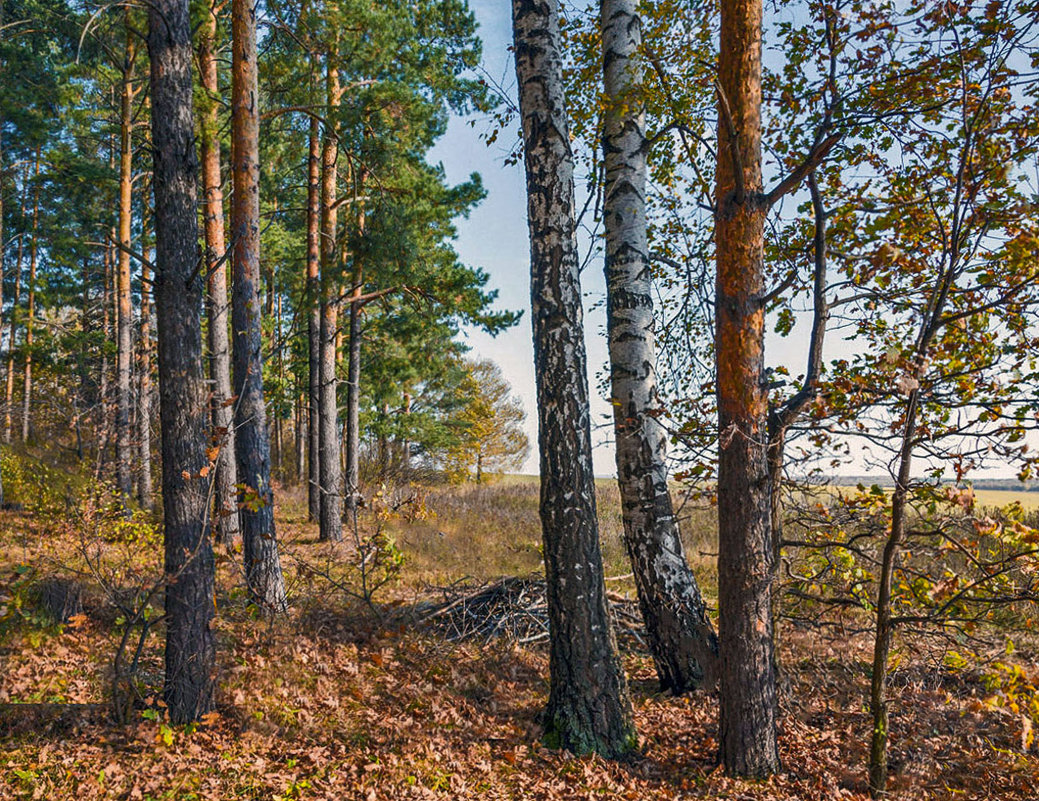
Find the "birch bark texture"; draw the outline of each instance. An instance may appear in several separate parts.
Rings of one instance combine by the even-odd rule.
[[[263,392],[260,286],[259,171],[259,110],[255,5],[249,0],[232,0],[232,160],[233,164],[232,255],[234,274],[232,309],[234,388],[236,396],[236,452],[239,482],[245,485],[241,516],[247,584],[255,602],[270,614],[285,611],[287,604],[276,536],[270,475],[270,448]]]
[[[214,560],[206,525],[207,492],[201,470],[208,464],[204,451],[207,413],[202,368],[201,313],[202,280],[198,273],[197,162],[194,138],[191,31],[188,0],[154,0],[149,7],[150,84],[152,119],[153,182],[155,199],[156,269],[154,287],[158,337],[158,352],[166,586],[165,700],[173,723],[194,721],[213,709],[215,650],[211,622],[214,616]]]
[[[764,367],[764,227],[767,205],[762,189],[761,152],[761,52],[762,0],[730,0],[721,4],[718,98],[719,110],[715,228],[717,273],[716,286],[716,346],[719,431],[718,498],[719,524],[719,612],[720,698],[719,737],[722,762],[730,775],[761,778],[779,770],[776,730],[777,708],[771,594],[774,554],[770,523],[770,492],[768,466],[768,403]]]
[[[240,537],[237,489],[238,477],[235,450],[235,433],[231,368],[231,352],[228,329],[229,308],[227,287],[226,252],[218,113],[219,92],[217,48],[219,6],[214,2],[207,10],[206,18],[199,29],[198,55],[205,106],[202,110],[200,123],[202,170],[204,235],[206,247],[207,291],[206,306],[208,321],[209,371],[212,388],[211,409],[212,441],[218,452],[215,464],[214,491],[214,524],[219,541],[228,546]]]
[[[603,0],[600,5],[605,99],[603,146],[605,165],[604,217],[608,337],[618,479],[622,508],[625,546],[631,563],[650,646],[662,690],[683,693],[716,680],[718,640],[706,613],[705,603],[684,551],[668,487],[666,431],[654,416],[658,406],[653,304],[645,206],[646,156],[645,120],[640,61],[641,25],[634,0]]]
[[[580,753],[597,752],[612,759],[627,755],[638,745],[626,681],[619,659],[606,600],[599,544],[590,433],[590,421],[578,259],[575,234],[573,165],[564,100],[557,0],[514,0],[512,8],[516,66],[523,133],[531,256],[532,317],[538,409],[541,487],[540,514],[542,526],[550,628],[550,692],[545,718],[545,743]]]

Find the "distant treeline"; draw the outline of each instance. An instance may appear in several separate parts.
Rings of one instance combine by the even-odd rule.
[[[1021,481],[1014,478],[1000,478],[998,479],[974,479],[967,482],[977,490],[1000,490],[1022,492],[1039,492],[1039,481],[1035,480]],[[860,484],[868,487],[875,485],[887,488],[893,487],[894,483],[891,476],[834,476],[828,482],[836,486],[856,486]],[[951,480],[942,483],[953,484]]]

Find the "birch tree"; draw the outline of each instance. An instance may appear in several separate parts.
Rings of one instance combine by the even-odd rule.
[[[562,84],[557,3],[553,0],[513,0],[513,20],[516,66],[524,144],[531,256],[531,288],[538,409],[541,488],[540,514],[543,536],[550,628],[550,685],[545,734],[546,743],[579,753],[596,752],[608,757],[622,757],[638,746],[626,681],[619,661],[606,599],[598,537],[578,259],[575,235],[573,165]]]
[[[679,694],[716,678],[717,640],[698,586],[687,561],[669,493],[666,461],[667,433],[654,414],[659,406],[656,388],[654,316],[646,224],[646,156],[645,117],[642,105],[642,70],[637,53],[641,43],[641,24],[633,0],[602,0],[601,7],[604,88],[606,96],[603,133],[605,179],[603,216],[606,238],[607,319],[617,467],[623,515],[625,546],[632,564],[642,614],[662,688]]]

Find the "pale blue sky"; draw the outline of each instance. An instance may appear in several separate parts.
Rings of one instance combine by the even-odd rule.
[[[484,268],[490,275],[490,285],[500,291],[499,305],[504,308],[525,310],[520,324],[495,338],[474,330],[465,333],[474,355],[497,362],[527,411],[526,429],[533,447],[522,472],[537,473],[536,434],[536,401],[534,379],[532,337],[529,318],[529,252],[523,165],[505,166],[505,158],[516,139],[518,123],[509,131],[503,132],[496,143],[488,147],[480,137],[489,125],[478,120],[474,129],[464,120],[452,119],[448,132],[430,155],[430,162],[442,161],[449,181],[460,182],[474,171],[481,173],[488,195],[467,220],[460,220],[457,249],[464,262]],[[599,475],[615,475],[609,404],[595,393],[596,375],[606,362],[605,317],[602,307],[605,289],[601,260],[592,260],[582,277],[586,315],[585,321],[591,383],[595,472]],[[503,0],[471,0],[470,4],[477,17],[484,46],[484,64],[489,76],[503,84],[515,101],[515,76],[511,53],[507,52],[511,39],[511,5]]]

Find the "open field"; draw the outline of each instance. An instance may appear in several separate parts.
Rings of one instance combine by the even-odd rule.
[[[218,556],[219,711],[202,727],[169,727],[155,703],[162,675],[161,640],[156,631],[144,640],[136,682],[149,708],[137,703],[122,726],[111,720],[112,662],[124,626],[98,575],[121,579],[122,588],[157,575],[159,547],[153,531],[141,526],[126,544],[105,534],[99,550],[112,572],[84,572],[83,550],[97,544],[79,521],[0,511],[0,567],[9,600],[23,605],[3,620],[0,670],[1,798],[84,799],[669,799],[695,797],[755,799],[864,799],[869,721],[864,706],[868,683],[869,637],[834,637],[791,627],[782,632],[781,746],[785,772],[765,783],[729,780],[716,769],[716,706],[709,692],[678,699],[656,694],[652,663],[645,652],[629,643],[625,654],[642,742],[640,757],[622,764],[555,753],[538,744],[538,713],[546,698],[547,657],[540,644],[521,645],[503,638],[452,642],[417,625],[425,605],[439,597],[438,587],[468,577],[479,583],[502,575],[524,575],[540,570],[536,483],[517,479],[491,485],[407,490],[379,501],[399,509],[380,516],[405,558],[402,574],[375,597],[375,612],[352,597],[351,548],[318,545],[298,490],[279,493],[277,511],[293,611],[272,624],[258,618],[243,596],[236,556]],[[1039,758],[1022,747],[1022,718],[985,704],[985,688],[969,676],[943,671],[938,653],[905,647],[892,677],[892,798],[1032,799],[1039,774]],[[62,626],[33,610],[32,583],[58,573],[84,582],[83,613]],[[616,489],[607,480],[598,487],[608,577],[626,575]],[[712,511],[699,511],[685,522],[686,544],[709,595],[713,595]],[[630,581],[612,580],[613,592],[630,593]],[[368,512],[361,522],[366,530],[377,524]]]

